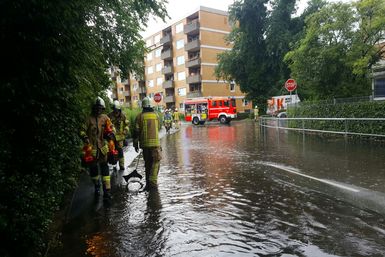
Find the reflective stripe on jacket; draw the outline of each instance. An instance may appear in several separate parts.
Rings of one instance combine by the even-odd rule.
[[[136,117],[135,126],[134,140],[134,144],[139,141],[140,148],[149,147],[159,147],[160,145],[159,135],[158,133],[160,123],[157,114],[154,112],[142,112]]]

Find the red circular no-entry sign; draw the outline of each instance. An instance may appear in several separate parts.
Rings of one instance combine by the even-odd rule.
[[[156,93],[154,96],[154,100],[157,104],[158,103],[162,100],[162,95],[160,93]]]
[[[295,80],[293,79],[288,79],[285,83],[285,87],[289,92],[293,91],[297,88],[297,84]]]

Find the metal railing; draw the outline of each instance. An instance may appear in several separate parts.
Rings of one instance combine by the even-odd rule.
[[[366,133],[354,131],[354,128],[358,127],[363,129],[364,125],[366,130],[369,131],[370,123],[377,122],[384,122],[385,118],[285,118],[267,117],[261,116],[259,119],[260,126],[264,127],[280,129],[287,130],[299,131],[304,133],[307,132],[326,133],[335,134],[339,134],[347,136],[350,135],[362,136],[377,137],[385,137],[385,132],[385,128],[383,128],[384,131],[378,131],[371,133]],[[338,128],[343,128],[344,129],[334,130],[330,129],[331,127]],[[324,129],[313,128],[318,126],[324,127]],[[332,126],[328,125],[328,121],[329,122],[333,123]],[[382,124],[382,127],[385,127],[385,124]],[[338,122],[342,124],[334,124]],[[291,123],[289,128],[289,123]]]

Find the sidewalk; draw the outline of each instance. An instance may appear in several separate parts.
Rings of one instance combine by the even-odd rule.
[[[103,197],[98,197],[101,199],[95,199],[94,192],[94,186],[89,176],[88,171],[85,170],[80,176],[77,187],[74,191],[70,203],[65,212],[66,213],[65,222],[66,223],[75,218],[80,216],[86,212],[90,210],[97,210],[103,206]],[[112,166],[109,165],[110,169],[112,192],[112,197],[114,194],[114,187],[118,187],[122,183],[123,179],[122,176],[128,174],[133,171],[135,163],[133,162],[139,154],[135,150],[132,143],[132,139],[130,139],[127,147],[124,148],[125,168],[124,173],[118,170],[114,171]],[[159,137],[161,138],[167,135],[163,126],[159,133]],[[175,133],[179,130],[172,129],[171,134]],[[99,203],[95,205],[95,200],[99,200]],[[141,175],[144,177],[144,170]],[[144,178],[142,180],[144,183]]]

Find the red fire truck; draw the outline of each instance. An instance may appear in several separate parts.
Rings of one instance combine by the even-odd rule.
[[[202,125],[207,121],[218,119],[222,124],[229,123],[233,119],[237,117],[236,107],[236,103],[235,98],[227,97],[200,97],[196,98],[190,98],[186,99],[184,103],[185,109],[185,120],[190,121],[195,125],[201,124]]]

